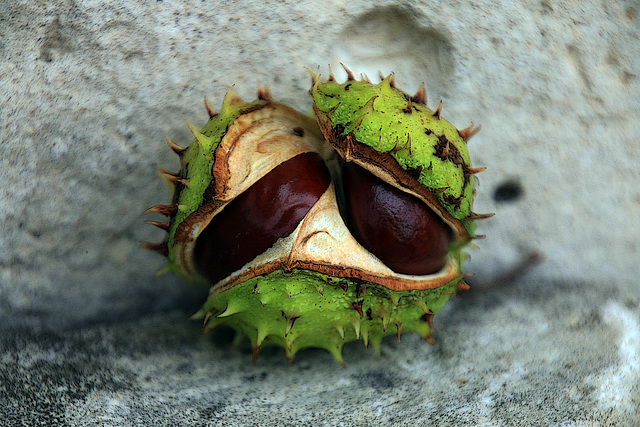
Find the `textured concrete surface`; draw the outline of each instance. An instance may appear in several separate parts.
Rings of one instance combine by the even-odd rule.
[[[91,425],[640,425],[640,285],[637,279],[640,238],[640,3],[636,1],[543,1],[536,2],[378,1],[197,2],[0,1],[0,269],[0,423]],[[358,73],[395,72],[399,85],[413,92],[424,80],[432,107],[443,99],[443,115],[459,127],[481,122],[483,130],[469,143],[475,165],[489,167],[480,177],[476,211],[497,213],[479,227],[487,236],[471,254],[468,270],[476,273],[471,292],[449,303],[435,319],[434,347],[412,335],[384,341],[381,358],[357,344],[345,346],[346,368],[339,368],[327,352],[302,351],[288,369],[281,349],[266,349],[254,367],[246,344],[229,352],[230,337],[222,331],[204,337],[187,318],[207,295],[174,277],[152,277],[164,264],[160,256],[139,250],[141,240],[159,241],[163,234],[141,223],[140,211],[170,198],[156,174],[157,164],[174,170],[178,161],[163,142],[166,135],[185,146],[191,138],[185,123],[205,124],[204,95],[216,107],[229,84],[247,99],[254,95],[257,82],[270,85],[274,97],[304,111],[310,108],[306,67],[337,65],[341,60]],[[525,275],[497,279],[533,251],[542,253],[544,260]]]

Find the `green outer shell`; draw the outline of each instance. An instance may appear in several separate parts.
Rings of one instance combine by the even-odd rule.
[[[362,81],[347,81],[341,84],[334,81],[317,82],[310,91],[316,107],[330,118],[333,129],[341,130],[341,135],[352,134],[356,141],[366,145],[381,153],[389,153],[404,170],[419,171],[417,178],[421,184],[437,195],[439,201],[453,217],[461,221],[470,234],[474,235],[475,226],[472,220],[466,218],[471,215],[474,192],[473,176],[469,173],[471,162],[466,143],[452,124],[436,116],[434,111],[418,103],[410,103],[410,96],[392,86],[387,78],[376,85]]]
[[[306,270],[294,270],[290,273],[279,271],[253,278],[224,292],[210,297],[201,311],[201,315],[211,311],[211,317],[206,321],[205,329],[212,329],[223,324],[230,326],[238,332],[237,341],[247,335],[256,353],[261,345],[278,345],[284,347],[289,361],[299,349],[311,347],[324,348],[331,352],[339,363],[343,363],[341,349],[346,342],[362,339],[378,351],[383,337],[387,335],[399,335],[399,327],[402,332],[415,331],[428,340],[431,333],[430,316],[438,311],[455,292],[457,284],[462,278],[455,279],[444,286],[426,291],[392,291],[381,286],[361,283],[353,280],[332,278],[322,274]],[[356,309],[357,304],[362,312]],[[291,327],[287,332],[288,323]]]
[[[215,116],[200,130],[194,132],[195,136],[194,140],[181,157],[181,165],[180,176],[186,178],[187,185],[177,183],[174,195],[174,201],[178,206],[178,210],[171,222],[167,237],[168,251],[168,265],[166,269],[176,273],[188,280],[196,282],[203,281],[198,277],[194,277],[177,268],[174,262],[175,257],[174,242],[176,231],[181,222],[198,209],[203,203],[205,191],[213,179],[212,170],[215,159],[215,150],[222,139],[226,135],[228,127],[241,115],[267,104],[269,101],[259,100],[248,102],[241,102],[238,98],[234,98],[235,94],[230,90],[225,97],[220,113]]]

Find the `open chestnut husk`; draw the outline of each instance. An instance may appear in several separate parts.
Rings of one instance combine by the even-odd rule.
[[[255,357],[266,343],[283,346],[289,362],[300,348],[325,347],[342,364],[341,347],[347,342],[361,339],[378,350],[383,336],[414,330],[431,342],[432,317],[457,290],[467,288],[462,274],[463,248],[474,236],[474,220],[480,216],[471,212],[474,192],[473,175],[480,169],[472,169],[465,142],[476,129],[458,130],[420,102],[424,94],[411,97],[394,87],[390,76],[377,85],[364,81],[355,81],[349,71],[347,81],[339,85],[332,76],[325,82],[311,73],[315,120],[271,99],[269,92],[260,88],[256,101],[244,102],[231,90],[226,94],[219,114],[206,104],[211,120],[201,129],[192,128],[195,140],[187,148],[168,143],[181,159],[179,173],[161,172],[174,191],[171,204],[155,206],[147,211],[167,215],[167,222],[148,221],[168,232],[163,243],[145,245],[167,257],[166,271],[175,272],[190,280],[211,286],[210,296],[196,316],[202,318],[206,332],[225,324],[250,339]]]

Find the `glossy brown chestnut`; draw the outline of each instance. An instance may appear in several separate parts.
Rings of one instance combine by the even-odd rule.
[[[320,156],[316,153],[303,153],[279,165],[232,201],[217,215],[200,235],[196,243],[194,255],[201,272],[211,283],[215,283],[229,275],[274,245],[278,239],[288,236],[295,228],[328,187],[331,179],[328,171]]]
[[[343,166],[343,173],[347,220],[351,232],[359,243],[380,259],[384,264],[397,273],[416,275],[423,275],[436,273],[444,267],[451,233],[449,228],[440,217],[425,204],[415,197],[393,187],[354,163],[347,162]]]

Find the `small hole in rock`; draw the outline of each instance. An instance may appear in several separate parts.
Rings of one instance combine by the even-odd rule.
[[[504,182],[496,187],[493,198],[497,202],[513,202],[521,198],[524,192],[522,187],[520,183],[516,180],[510,180]]]

